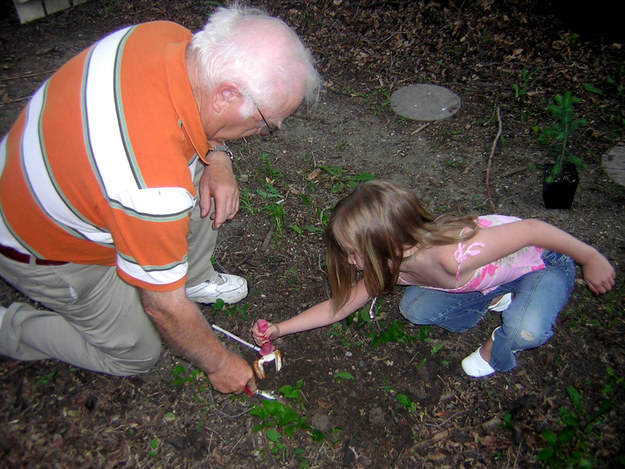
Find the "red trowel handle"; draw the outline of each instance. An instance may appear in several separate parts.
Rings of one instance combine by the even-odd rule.
[[[267,340],[261,347],[261,348],[259,352],[261,356],[267,355],[268,354],[274,351],[275,347],[271,344],[270,340]],[[263,333],[268,329],[269,325],[267,321],[263,319],[262,319],[258,321],[258,328],[259,332]]]

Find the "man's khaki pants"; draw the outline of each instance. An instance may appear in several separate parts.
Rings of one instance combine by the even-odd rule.
[[[13,261],[0,254],[0,276],[32,300],[41,304],[46,310],[36,308],[28,303],[13,303],[7,310],[0,328],[0,354],[21,360],[58,359],[81,368],[122,376],[146,372],[154,365],[160,356],[161,346],[160,337],[141,306],[137,289],[121,280],[114,267],[70,263],[58,266],[40,266]],[[187,285],[191,286],[204,282],[214,274],[211,260],[218,232],[212,229],[212,220],[208,217],[200,219],[198,202],[191,216],[190,224]],[[202,164],[197,163],[196,182],[201,174]]]

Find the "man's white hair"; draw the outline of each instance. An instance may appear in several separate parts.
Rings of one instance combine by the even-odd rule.
[[[315,101],[318,95],[321,81],[310,53],[293,30],[281,20],[270,16],[260,9],[246,7],[235,4],[228,8],[220,7],[210,17],[204,29],[195,34],[190,47],[191,51],[196,53],[200,72],[201,85],[211,88],[227,81],[236,83],[253,102],[249,104],[249,114],[254,110],[253,105],[270,109],[279,108],[280,100],[294,93],[303,93],[303,97],[307,102]]]

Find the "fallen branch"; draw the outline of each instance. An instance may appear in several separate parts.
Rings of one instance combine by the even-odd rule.
[[[502,133],[502,123],[499,106],[497,107],[498,130],[492,144],[490,154],[488,160],[486,171],[486,176],[485,183],[486,187],[487,199],[490,202],[493,213],[497,211],[492,201],[489,178],[490,178],[490,169],[492,162],[493,157],[496,149],[497,143]]]
[[[410,135],[413,136],[420,132],[426,128],[430,125],[430,122],[423,124],[411,133]]]

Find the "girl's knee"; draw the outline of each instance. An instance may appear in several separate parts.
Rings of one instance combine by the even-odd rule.
[[[539,347],[544,344],[553,336],[553,332],[551,328],[544,330],[532,330],[528,328],[522,328],[515,336],[512,341],[513,347],[512,345],[513,350],[525,350]]]

